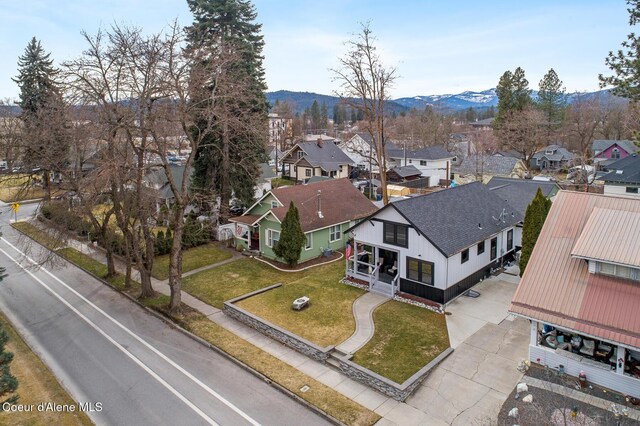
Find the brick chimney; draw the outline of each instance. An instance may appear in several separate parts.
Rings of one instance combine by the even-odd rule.
[[[317,146],[321,148],[323,147],[323,142],[322,137],[318,137],[317,142]]]

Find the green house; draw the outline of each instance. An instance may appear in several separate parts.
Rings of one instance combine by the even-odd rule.
[[[305,185],[286,186],[271,190],[262,197],[241,216],[229,219],[235,223],[234,232],[236,246],[260,252],[263,257],[276,260],[273,248],[280,236],[280,225],[292,200],[299,211],[301,228],[307,237],[307,243],[301,252],[300,263],[321,256],[326,249],[336,250],[344,248],[348,237],[343,232],[355,224],[357,220],[363,218],[378,210],[347,178],[322,181]]]

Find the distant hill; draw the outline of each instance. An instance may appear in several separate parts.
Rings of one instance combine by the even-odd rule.
[[[398,113],[414,108],[420,110],[430,105],[435,109],[442,112],[455,112],[473,107],[475,109],[483,109],[497,106],[498,100],[494,88],[478,92],[468,91],[457,94],[431,95],[400,98],[388,102],[389,110]],[[332,96],[306,92],[283,91],[267,92],[267,99],[272,106],[277,98],[280,102],[286,100],[294,104],[296,112],[303,112],[306,108],[310,108],[315,99],[321,105],[323,100],[327,105],[330,115],[334,105],[339,102],[339,98]],[[588,99],[598,96],[610,97],[615,102],[616,100],[625,101],[612,95],[609,89],[595,92],[567,94],[569,104],[578,96]],[[537,91],[532,91],[532,98],[537,99]]]
[[[323,101],[326,103],[329,114],[331,117],[334,105],[340,103],[340,98],[335,96],[326,95],[308,92],[299,92],[280,90],[281,91],[269,92],[266,93],[267,100],[272,107],[276,101],[282,102],[286,100],[292,104],[296,113],[302,113],[307,108],[311,108],[315,99],[321,107]],[[398,113],[411,109],[393,101],[389,101],[386,106],[388,111]]]

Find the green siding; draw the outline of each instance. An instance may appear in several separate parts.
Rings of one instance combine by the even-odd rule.
[[[269,194],[259,203],[254,206],[250,211],[246,212],[246,214],[257,215],[261,216],[268,211],[271,210],[271,202],[276,200],[271,193]]]

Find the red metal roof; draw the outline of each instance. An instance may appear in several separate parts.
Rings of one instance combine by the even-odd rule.
[[[511,312],[611,341],[622,343],[640,349],[640,282],[605,275],[588,273],[588,261],[572,256],[572,252],[591,253],[603,253],[617,244],[624,246],[611,249],[615,253],[625,253],[640,250],[640,242],[624,238],[614,241],[620,236],[617,231],[609,233],[599,231],[594,227],[599,224],[605,226],[605,218],[624,218],[623,222],[617,225],[626,229],[637,229],[640,225],[640,199],[618,197],[578,192],[560,191],[555,199],[510,307]],[[615,223],[605,227],[610,229]]]

